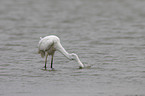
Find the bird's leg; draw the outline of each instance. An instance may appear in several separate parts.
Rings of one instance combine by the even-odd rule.
[[[55,55],[52,55],[51,62],[51,69],[53,69],[53,56]]]
[[[47,53],[45,60],[45,64],[44,68],[46,69],[47,59],[48,55]]]

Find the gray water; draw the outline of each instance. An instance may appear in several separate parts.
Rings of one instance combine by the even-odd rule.
[[[145,96],[145,0],[0,0],[0,71],[0,96]],[[38,48],[39,37],[43,37],[51,34],[56,35],[59,37],[64,48],[70,53],[74,52],[78,54],[82,62],[87,66],[92,66],[89,68],[79,69],[79,66],[76,62],[67,60],[63,55],[58,52],[56,52],[54,60],[54,66],[55,70],[51,70],[48,63],[47,71],[43,69],[44,63],[44,58],[41,58],[39,54],[37,54]]]

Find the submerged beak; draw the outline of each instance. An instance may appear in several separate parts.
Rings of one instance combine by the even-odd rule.
[[[83,63],[82,63],[77,55],[76,56],[76,61],[79,63],[80,67],[79,68],[81,69],[85,67]]]

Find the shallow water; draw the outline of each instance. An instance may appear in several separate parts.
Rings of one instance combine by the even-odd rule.
[[[145,96],[145,32],[145,1],[141,0],[1,0],[0,3],[0,70],[0,95],[3,96],[71,96]],[[56,52],[54,60],[54,66],[55,70],[51,70],[48,63],[48,70],[43,70],[44,60],[37,52],[37,45],[40,37],[53,34],[56,35],[61,38],[61,43],[68,52],[73,52],[78,54],[82,62],[87,66],[91,66],[90,68],[80,69],[78,64],[76,62],[67,60],[62,54]]]

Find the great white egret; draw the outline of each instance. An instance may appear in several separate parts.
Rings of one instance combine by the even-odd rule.
[[[45,38],[40,37],[40,40],[38,46],[38,53],[41,54],[42,59],[44,56],[45,58],[45,66],[44,66],[46,70],[47,59],[48,55],[51,55],[52,56],[51,61],[51,67],[53,70],[53,58],[55,51],[59,51],[61,53],[70,60],[75,60],[80,66],[80,68],[83,68],[84,67],[84,63],[83,65],[82,63],[77,55],[78,54],[73,53],[69,54],[62,46],[60,42],[60,40],[57,36],[52,35],[48,36],[44,37]]]

